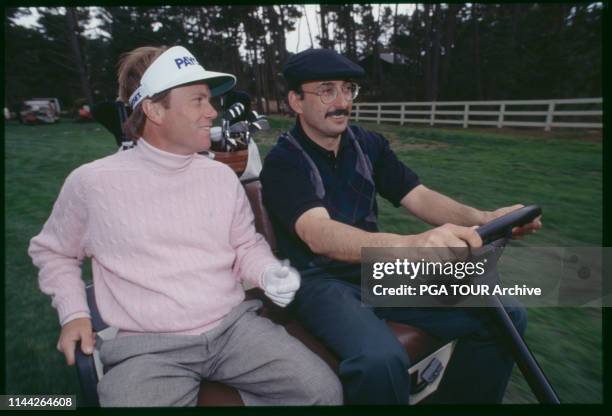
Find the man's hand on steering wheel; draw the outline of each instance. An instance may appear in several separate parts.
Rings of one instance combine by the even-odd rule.
[[[532,221],[522,226],[518,227],[514,227],[512,230],[512,239],[521,239],[525,235],[535,233],[538,229],[542,228],[541,214]],[[516,204],[516,205],[505,207],[500,208],[494,211],[485,212],[483,224],[487,223],[491,221],[504,215],[524,207],[524,205],[520,204]]]

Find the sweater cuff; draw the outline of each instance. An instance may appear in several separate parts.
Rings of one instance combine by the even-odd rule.
[[[71,314],[60,320],[60,323],[62,327],[68,323],[74,320],[81,318],[86,318],[91,319],[90,313],[88,312],[76,312],[72,314]]]
[[[56,302],[55,306],[58,312],[60,323],[62,326],[71,320],[81,317],[90,317],[90,312],[85,293],[81,294],[83,295],[74,296],[70,298],[61,300]]]

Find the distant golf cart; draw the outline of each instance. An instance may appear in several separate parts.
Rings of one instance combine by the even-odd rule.
[[[50,124],[57,123],[60,119],[60,106],[58,98],[35,98],[23,102],[17,114],[18,119],[21,124],[29,125],[40,124]]]

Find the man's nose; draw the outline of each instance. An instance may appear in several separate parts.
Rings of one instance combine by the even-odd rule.
[[[205,116],[208,118],[213,119],[217,118],[218,114],[218,113],[214,107],[211,103],[208,103],[208,104],[205,110]]]

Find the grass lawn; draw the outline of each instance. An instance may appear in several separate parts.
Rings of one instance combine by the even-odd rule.
[[[361,123],[365,127],[383,133],[402,160],[418,173],[423,183],[462,202],[486,209],[518,203],[538,203],[543,207],[545,228],[526,243],[535,246],[601,245],[602,223],[602,147],[599,141],[581,140],[581,132],[547,134],[488,130],[473,130],[404,127]],[[6,250],[5,303],[6,362],[4,375],[7,393],[34,394],[70,394],[79,393],[75,369],[66,366],[62,355],[55,350],[59,327],[56,314],[50,305],[50,299],[38,290],[37,272],[26,252],[30,238],[37,234],[48,216],[65,177],[79,165],[116,151],[113,137],[96,123],[80,124],[64,119],[60,124],[44,126],[23,126],[10,122],[5,125],[5,243]],[[582,308],[530,308],[526,338],[564,403],[593,403],[602,401],[602,335],[601,310]],[[428,227],[381,199],[380,204],[380,220],[383,231],[403,233],[421,232]],[[519,372],[514,371],[505,399],[509,403],[534,403],[534,398]],[[272,130],[259,136],[260,149],[264,155],[274,143],[277,134],[293,125],[292,118],[272,117]]]

